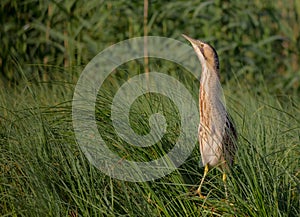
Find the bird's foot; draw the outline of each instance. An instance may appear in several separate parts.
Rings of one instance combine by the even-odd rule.
[[[203,195],[202,194],[200,189],[197,189],[196,192],[197,196],[198,194],[201,199],[205,199],[207,197]]]

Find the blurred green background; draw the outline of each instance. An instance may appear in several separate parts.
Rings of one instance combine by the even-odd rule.
[[[162,1],[149,1],[148,7],[144,7],[145,1],[132,1],[120,0],[112,1],[90,0],[47,1],[25,0],[1,0],[0,5],[0,69],[0,215],[9,216],[200,216],[300,216],[300,118],[300,54],[300,0],[261,1],[219,0],[198,1],[194,0]],[[229,198],[225,198],[221,175],[215,168],[209,173],[203,188],[208,197],[204,200],[193,194],[203,174],[203,168],[199,165],[200,157],[197,143],[193,154],[178,170],[163,178],[151,182],[131,183],[110,178],[89,163],[74,138],[72,123],[72,100],[74,88],[82,70],[93,57],[109,46],[126,39],[144,35],[145,31],[149,35],[173,38],[189,44],[181,35],[183,33],[210,43],[217,49],[220,59],[221,79],[228,109],[235,121],[239,134],[239,150],[236,163],[228,177]],[[165,154],[177,139],[179,128],[177,111],[171,102],[158,95],[145,95],[137,100],[132,109],[131,123],[136,132],[147,134],[149,130],[148,116],[158,111],[163,112],[170,126],[166,137],[153,147],[147,149],[127,147],[114,131],[110,118],[110,107],[114,93],[131,75],[144,72],[143,64],[134,65],[135,61],[124,65],[108,78],[102,90],[98,93],[96,114],[100,132],[112,149],[125,158],[134,159],[135,155],[144,160]],[[194,97],[198,97],[199,82],[187,74],[180,75],[174,63],[154,61],[149,65],[151,70],[164,66],[172,71],[168,72],[185,84]]]
[[[261,76],[274,91],[285,92],[299,91],[299,72],[300,27],[299,23],[300,5],[299,1],[294,0],[270,1],[248,1],[223,1],[149,1],[147,23],[148,35],[163,36],[184,41],[181,35],[183,33],[207,41],[216,47],[220,56],[223,77],[229,76],[233,72],[253,85]],[[98,53],[109,45],[132,37],[143,36],[144,20],[144,12],[143,1],[24,1],[16,1],[2,0],[1,5],[1,41],[2,46],[0,52],[1,84],[15,84],[19,82],[23,72],[32,81],[47,81],[61,76],[56,67],[61,67],[73,73],[77,70],[76,78],[81,69]]]

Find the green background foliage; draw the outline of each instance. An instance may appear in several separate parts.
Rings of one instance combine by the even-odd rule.
[[[148,34],[168,37],[183,40],[180,34],[184,33],[209,42],[217,48],[220,55],[223,72],[229,77],[232,72],[247,79],[251,84],[256,82],[257,78],[262,75],[266,81],[279,91],[290,91],[299,90],[299,57],[300,39],[299,19],[300,3],[296,1],[261,1],[241,2],[237,0],[229,1],[174,1],[170,2],[158,1],[150,1],[148,12]],[[1,1],[1,32],[2,48],[0,52],[2,72],[1,76],[8,82],[17,82],[20,77],[20,72],[17,65],[21,65],[23,70],[30,78],[46,80],[56,76],[50,66],[71,68],[84,66],[93,57],[107,46],[122,40],[143,35],[143,2],[121,1],[68,1],[64,2],[52,1],[5,1]]]
[[[186,43],[181,33],[209,42],[216,48],[220,57],[221,77],[228,108],[236,123],[239,134],[239,150],[236,163],[228,177],[229,198],[224,201],[224,188],[219,170],[213,169],[208,175],[204,188],[207,198],[203,200],[192,194],[199,183],[203,170],[200,166],[199,151],[197,147],[188,160],[176,171],[164,178],[150,182],[132,183],[113,179],[103,174],[89,163],[76,143],[72,128],[71,102],[74,88],[82,70],[93,57],[108,46],[123,40],[144,35],[144,1],[95,1],[74,1],[1,0],[0,5],[0,69],[0,214],[10,216],[197,216],[251,216],[299,216],[300,204],[300,118],[300,67],[300,3],[296,0],[260,1],[219,0],[197,1],[193,0],[163,1],[149,1],[147,27],[148,35],[170,37]],[[135,159],[134,153],[141,159],[148,160],[164,154],[173,144],[179,131],[177,111],[172,110],[173,104],[157,94],[143,97],[136,102],[132,110],[131,125],[141,134],[149,132],[148,117],[157,111],[162,111],[170,124],[167,136],[159,143],[148,149],[125,148],[121,139],[117,137],[111,125],[109,108],[114,94],[118,87],[132,75],[145,72],[141,60],[123,66],[108,78],[99,94],[96,114],[100,131],[108,142],[111,149],[130,159]],[[182,76],[180,69],[169,62],[150,60],[150,69],[169,69],[168,73],[174,76],[184,83],[197,99],[199,83],[188,76]]]

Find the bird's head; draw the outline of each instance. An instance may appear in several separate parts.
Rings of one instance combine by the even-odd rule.
[[[191,38],[183,34],[182,34],[192,45],[202,65],[202,67],[206,67],[215,71],[218,73],[219,71],[219,62],[217,53],[215,49],[210,45],[202,41]]]

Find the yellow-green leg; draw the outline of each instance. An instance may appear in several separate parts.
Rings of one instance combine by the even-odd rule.
[[[223,181],[225,190],[225,194],[226,200],[228,199],[228,195],[226,181],[227,176],[226,175],[225,171],[224,170],[222,179]]]
[[[201,190],[204,180],[207,174],[209,169],[208,164],[206,164],[204,170],[204,174],[202,178],[199,186],[196,192],[200,197],[200,198],[204,198],[206,197],[202,195]]]

